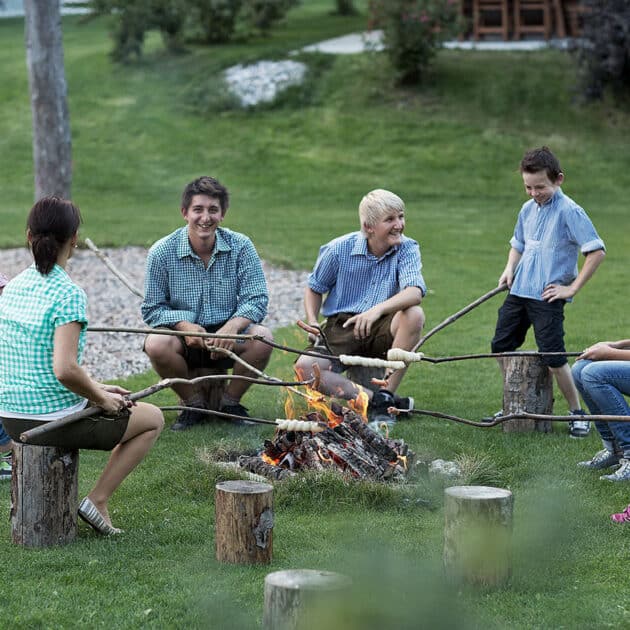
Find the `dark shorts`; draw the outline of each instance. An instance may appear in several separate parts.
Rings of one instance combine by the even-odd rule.
[[[366,339],[359,340],[354,338],[354,327],[343,328],[343,324],[355,314],[349,313],[339,313],[328,318],[323,327],[323,331],[334,354],[338,355],[343,354],[361,356],[365,357],[386,359],[388,350],[392,347],[393,339],[391,332],[391,326],[392,320],[396,313],[391,313],[380,318],[373,324],[370,336]],[[334,372],[341,372],[347,368],[338,361],[333,361],[333,368]],[[328,352],[318,346],[315,351],[322,352]],[[313,350],[315,346],[311,346],[306,350]]]
[[[492,353],[509,352],[514,351],[520,347],[525,340],[528,329],[532,325],[539,352],[565,352],[563,323],[565,300],[558,300],[550,303],[548,302],[508,295],[498,312],[498,319],[494,337],[491,343]],[[544,364],[554,368],[560,367],[567,363],[567,358],[563,356],[541,358]]]
[[[228,357],[217,359],[212,359],[210,352],[204,349],[194,347],[192,348],[187,345],[184,336],[178,336],[177,338],[181,343],[183,356],[189,369],[194,369],[207,368],[219,370],[226,370],[232,368],[234,364],[234,360]],[[207,326],[203,328],[209,333],[214,333],[221,328],[223,324]],[[245,334],[247,327],[240,333]],[[236,343],[242,343],[242,340],[237,340]]]
[[[86,449],[110,451],[120,442],[127,428],[129,417],[129,413],[118,417],[98,416],[81,419],[71,424],[63,426],[41,435],[28,442],[28,445],[51,446],[62,448],[69,450]],[[1,418],[5,429],[12,439],[19,443],[19,435],[28,430],[49,422],[36,419],[6,418]]]

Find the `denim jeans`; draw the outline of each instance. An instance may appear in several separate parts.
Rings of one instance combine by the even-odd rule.
[[[2,424],[2,422],[0,422],[0,451],[6,450],[7,445],[11,442],[11,440],[10,436],[6,433]]]
[[[572,372],[575,383],[591,413],[607,415],[625,415],[630,416],[630,407],[623,394],[630,395],[630,361],[598,361],[580,360],[573,365]],[[630,422],[595,422],[595,426],[603,440],[615,442],[623,452],[625,458],[630,458]]]

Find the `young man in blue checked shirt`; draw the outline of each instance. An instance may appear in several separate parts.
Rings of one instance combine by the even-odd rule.
[[[570,301],[593,275],[605,256],[605,247],[585,211],[564,193],[560,187],[564,179],[559,162],[550,149],[544,146],[527,152],[521,161],[520,168],[526,192],[531,199],[522,206],[517,221],[506,266],[499,279],[499,285],[507,283],[510,292],[500,309],[494,337],[491,344],[492,352],[497,353],[514,351],[523,344],[528,328],[532,325],[539,352],[565,352],[563,320],[565,303]],[[570,423],[570,436],[577,438],[588,436],[590,423],[585,419],[566,356],[542,357],[553,374],[575,420]],[[577,264],[580,251],[586,257],[579,273]]]
[[[229,196],[227,189],[214,178],[205,176],[193,181],[185,187],[182,197],[181,212],[186,225],[155,243],[148,252],[145,281],[145,297],[141,308],[144,321],[151,327],[165,327],[180,331],[260,335],[272,340],[271,330],[259,324],[267,314],[268,292],[260,259],[250,239],[244,235],[220,226],[228,210]],[[189,378],[191,370],[202,367],[232,367],[235,375],[256,376],[250,370],[209,349],[213,346],[230,350],[257,369],[264,370],[272,350],[271,346],[258,340],[237,341],[229,339],[148,335],[143,346],[156,372],[163,378]],[[239,402],[251,384],[246,381],[234,379],[229,382],[220,405],[221,412],[248,418],[247,409]],[[170,429],[185,430],[204,421],[208,417],[198,412],[184,410]],[[203,401],[195,397],[192,387],[184,384],[172,387],[187,407],[203,407]]]
[[[304,296],[305,319],[309,325],[317,327],[320,310],[327,319],[323,331],[330,348],[335,355],[346,354],[385,359],[389,348],[413,349],[420,338],[425,319],[420,303],[426,292],[419,245],[416,241],[403,235],[405,227],[405,206],[402,199],[390,191],[378,189],[366,194],[359,206],[360,230],[337,238],[321,247],[314,269],[310,275]],[[296,372],[303,378],[313,377],[314,363],[318,365],[320,374],[319,389],[323,393],[348,399],[354,399],[359,392],[358,386],[341,373],[344,367],[340,362],[301,356],[295,364]],[[393,424],[395,418],[387,412],[388,407],[412,409],[413,399],[394,396],[406,370],[398,370],[389,376],[386,387],[369,395],[368,419],[372,422]]]

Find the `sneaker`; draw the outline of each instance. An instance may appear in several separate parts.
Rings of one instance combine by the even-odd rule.
[[[610,518],[613,522],[618,523],[630,522],[630,505],[622,511],[624,512],[612,514]]]
[[[400,416],[407,417],[411,415],[409,412],[414,409],[414,402],[415,402],[413,397],[400,397],[394,394],[394,406],[400,410]]]
[[[207,417],[206,415],[197,411],[186,409],[181,412],[178,416],[175,423],[171,426],[171,430],[176,431],[182,431],[187,430],[206,421]]]
[[[12,476],[12,466],[11,462],[4,458],[0,460],[0,480],[10,480]]]
[[[602,449],[589,460],[578,462],[577,466],[595,470],[599,470],[612,467],[619,464],[620,458],[623,456],[619,453],[615,453],[606,449]]]
[[[604,475],[600,476],[600,480],[619,481],[630,481],[630,460],[623,458],[619,459],[619,468],[614,472],[608,475]]]
[[[590,431],[590,421],[586,420],[575,420],[569,422],[569,429],[570,437],[575,438],[582,438],[587,437]],[[586,412],[581,409],[570,411],[570,416],[586,416]]]
[[[488,422],[486,423],[492,422],[500,418],[504,415],[503,413],[503,409],[501,409],[491,416],[483,417],[480,422]]]
[[[386,410],[390,407],[396,407],[394,395],[386,389],[381,389],[375,392],[367,408],[368,422],[372,425],[379,426],[384,423],[389,426],[393,426],[397,418]]]
[[[240,417],[240,420],[232,420],[228,419],[232,424],[243,425],[250,425],[255,424],[246,419],[250,417],[248,413],[248,409],[239,403],[234,404],[221,406],[219,410],[220,412]]]

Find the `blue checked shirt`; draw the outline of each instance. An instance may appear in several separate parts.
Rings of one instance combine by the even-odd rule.
[[[85,328],[87,324],[87,300],[84,291],[72,281],[63,268],[56,265],[48,275],[41,275],[33,265],[21,273],[8,283],[0,297],[0,412],[19,413],[38,415],[50,413],[78,404],[84,399],[65,388],[56,378],[53,371],[54,334],[57,327],[73,322],[79,322],[82,328],[79,336],[78,357],[80,362],[85,342]]]
[[[268,293],[265,278],[260,259],[250,239],[244,235],[225,228],[217,228],[215,247],[207,268],[190,246],[187,227],[184,226],[155,243],[149,251],[146,264],[145,287],[145,297],[141,309],[144,321],[151,327],[165,326],[170,327],[181,321],[185,321],[205,326],[220,325],[235,317],[243,317],[259,324],[267,313]]]
[[[520,297],[542,300],[541,294],[545,286],[552,283],[564,286],[571,284],[578,274],[578,258],[580,251],[584,254],[606,248],[584,210],[571,199],[558,189],[548,202],[541,207],[532,199],[523,205],[518,217],[514,235],[509,244],[522,255],[516,270],[510,293]]]
[[[354,232],[337,238],[322,246],[313,271],[309,276],[308,285],[314,292],[327,295],[322,308],[323,315],[327,317],[341,312],[361,313],[382,302],[410,286],[419,287],[424,295],[427,290],[421,272],[422,266],[419,246],[417,242],[403,235],[401,244],[387,251],[382,257],[378,258],[368,251],[366,237],[360,232]]]

